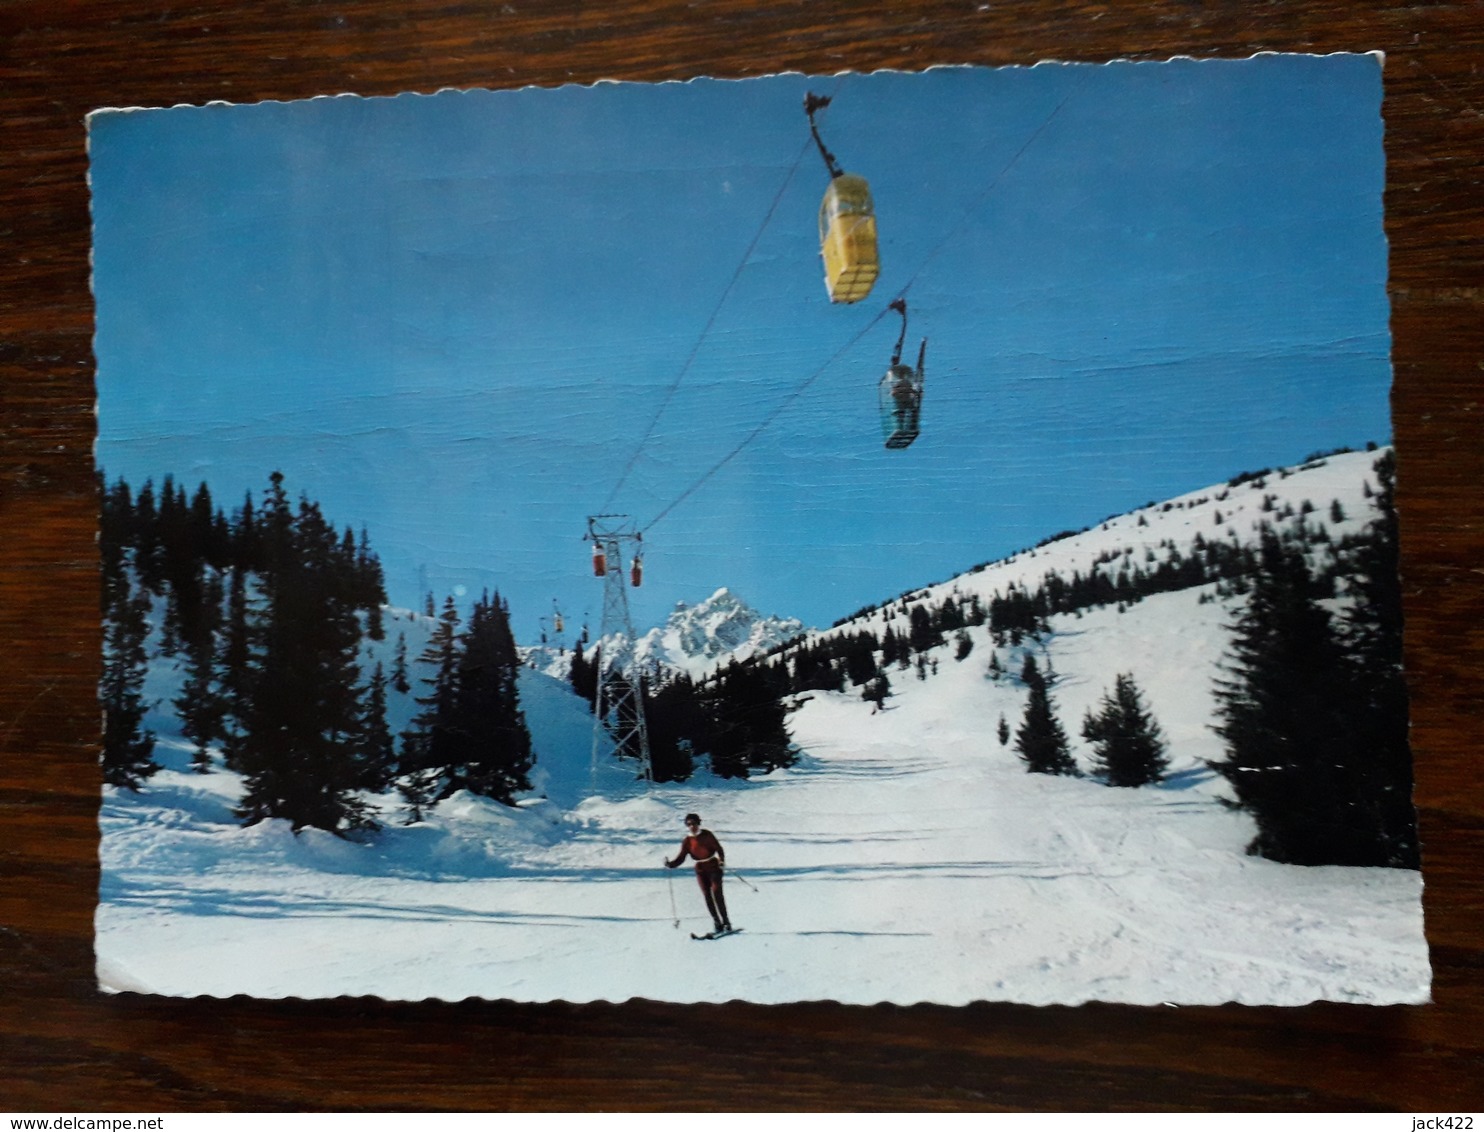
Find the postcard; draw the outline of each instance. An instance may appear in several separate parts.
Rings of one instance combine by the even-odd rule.
[[[548,1001],[1255,1004],[1426,1002],[1430,984],[1407,729],[1391,426],[1381,58],[1354,54],[764,77],[101,110],[90,116],[104,649],[98,982],[107,991],[172,995]]]

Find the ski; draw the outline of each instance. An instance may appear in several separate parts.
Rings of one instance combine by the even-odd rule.
[[[721,931],[715,931],[699,935],[695,933],[691,933],[690,938],[696,941],[707,941],[722,938],[733,934],[737,934],[741,932],[742,928],[730,928],[732,929]]]

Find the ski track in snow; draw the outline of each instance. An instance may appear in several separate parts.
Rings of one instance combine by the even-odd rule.
[[[225,770],[197,776],[167,714],[153,715],[163,770],[138,796],[107,788],[97,945],[99,981],[107,989],[174,994],[548,1000],[941,1002],[1303,1003],[1321,999],[1373,1003],[1426,1001],[1430,979],[1417,874],[1406,870],[1291,867],[1245,856],[1252,821],[1221,806],[1222,783],[1203,764],[1218,755],[1211,689],[1233,607],[1189,591],[1149,598],[1123,614],[1112,608],[1052,619],[1053,637],[1035,652],[1057,672],[1052,696],[1081,763],[1090,764],[1079,723],[1119,672],[1133,672],[1171,744],[1172,776],[1161,787],[1122,791],[1084,780],[1029,775],[994,733],[1000,715],[1017,725],[1025,693],[1014,677],[990,677],[988,629],[972,629],[973,652],[956,662],[953,641],[933,652],[937,674],[892,670],[893,695],[879,714],[853,693],[808,693],[789,722],[802,756],[796,766],[747,783],[697,779],[646,790],[606,754],[592,780],[587,706],[547,675],[522,673],[522,698],[539,757],[532,798],[516,809],[457,794],[420,826],[404,827],[390,802],[385,832],[363,844],[271,821],[243,829],[231,818],[240,783]],[[1266,485],[1191,493],[1177,509],[1135,514],[921,592],[937,602],[950,588],[986,595],[1117,548],[1216,535],[1259,519],[1261,495],[1342,501],[1351,518],[1339,528],[1359,530],[1367,508],[1359,486],[1374,456],[1356,453]],[[724,843],[732,868],[725,889],[733,920],[746,931],[713,947],[692,947],[688,935],[710,929],[690,867],[662,869],[682,837],[681,816],[694,808]],[[387,654],[401,631],[415,657],[426,640],[427,619],[406,614],[388,620]],[[149,694],[167,702],[179,678],[171,665],[155,665]],[[1000,649],[1004,672],[1019,672],[1021,650]]]

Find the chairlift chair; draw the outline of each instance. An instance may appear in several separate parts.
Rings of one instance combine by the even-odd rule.
[[[902,326],[890,364],[878,387],[882,431],[886,448],[894,450],[906,449],[920,434],[920,412],[925,380],[925,361],[926,337],[921,342],[916,368],[900,363],[907,326],[907,315],[905,299],[897,299],[890,306],[902,315]]]

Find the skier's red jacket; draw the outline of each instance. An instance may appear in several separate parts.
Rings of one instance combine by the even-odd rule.
[[[698,834],[686,836],[682,841],[679,853],[673,862],[666,863],[675,868],[689,856],[694,859],[697,873],[718,870],[724,863],[724,851],[717,838],[708,830],[703,829]]]

